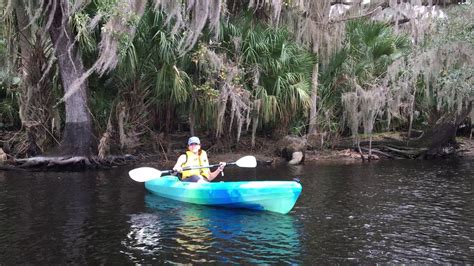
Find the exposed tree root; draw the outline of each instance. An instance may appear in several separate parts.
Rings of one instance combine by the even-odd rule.
[[[0,169],[5,170],[19,170],[17,169],[26,170],[75,170],[96,169],[100,169],[126,165],[138,159],[137,157],[129,155],[123,156],[111,156],[101,159],[98,157],[69,156],[59,157],[44,157],[44,156],[21,159],[14,159],[7,161],[5,165],[0,166]]]
[[[391,159],[415,159],[420,158],[427,159],[439,157],[453,156],[460,152],[457,143],[451,142],[440,145],[434,148],[430,148],[421,146],[406,146],[406,142],[401,140],[389,139],[372,142],[372,153]],[[364,153],[369,153],[368,142],[360,142],[360,148],[349,144],[338,145],[336,149],[350,149],[359,154],[364,161],[368,156]]]
[[[420,148],[404,147],[398,146],[382,145],[381,148],[400,156],[407,158],[416,158],[418,157],[428,150],[427,148]]]

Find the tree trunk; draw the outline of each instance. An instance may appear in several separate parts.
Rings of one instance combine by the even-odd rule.
[[[331,8],[331,5],[329,1],[310,1],[309,4],[311,20],[315,23],[315,28],[311,34],[312,50],[313,53],[317,54],[318,58],[313,67],[312,74],[312,84],[310,114],[308,133],[313,134],[317,132],[317,102],[319,82],[319,62],[326,62],[326,59],[329,58],[329,49],[325,49],[329,45],[327,42],[327,34]]]
[[[169,101],[166,105],[166,109],[165,126],[165,132],[167,136],[171,131],[171,125],[172,107]]]
[[[27,26],[30,24],[26,11],[19,1],[14,1],[14,7],[16,18],[18,35],[19,43],[21,64],[19,73],[22,73],[22,79],[23,81],[21,85],[22,95],[23,96],[20,102],[20,118],[23,126],[28,121],[32,120],[30,112],[31,106],[30,102],[34,91],[34,81],[32,77],[39,74],[35,66],[33,56],[34,58],[34,51],[33,44],[29,42],[32,38],[32,34],[31,29]]]
[[[417,87],[415,84],[414,89],[413,96],[410,103],[410,109],[409,125],[407,141],[407,147],[409,144],[409,142],[412,130],[414,115],[415,107],[415,103],[417,88]]]
[[[473,107],[473,102],[470,102],[469,105],[458,114],[451,114],[447,115],[442,118],[419,139],[415,141],[413,141],[411,146],[422,147],[429,148],[425,154],[425,155],[430,156],[440,154],[442,154],[442,149],[446,146],[451,143],[455,143],[456,131],[459,126],[466,118],[470,113]]]
[[[252,126],[251,143],[251,148],[254,149],[256,144],[256,134],[258,126],[259,121],[257,114],[252,120]]]
[[[319,67],[317,62],[316,62],[313,68],[312,77],[312,83],[311,100],[310,115],[309,124],[309,128],[308,132],[309,134],[313,134],[317,132],[317,106],[318,86],[318,81]]]
[[[28,141],[27,142],[26,156],[36,156],[51,143],[53,132],[48,132],[48,128],[42,125],[50,125],[53,114],[52,105],[53,99],[51,91],[52,86],[51,84],[53,69],[50,65],[48,56],[45,52],[48,48],[48,42],[44,41],[43,37],[36,28],[34,22],[31,22],[24,5],[19,1],[13,1],[14,12],[16,16],[16,30],[18,38],[20,59],[19,72],[23,81],[20,85],[19,114],[23,128],[25,129]]]
[[[49,32],[54,46],[60,73],[61,80],[65,95],[64,99],[66,118],[63,136],[60,146],[58,150],[60,155],[89,156],[93,154],[92,150],[93,134],[92,129],[91,116],[87,104],[87,82],[85,81],[78,84],[74,83],[85,73],[80,52],[75,42],[75,36],[68,24],[69,20],[62,11],[68,11],[68,0],[55,0],[48,11],[49,17],[53,19]]]
[[[189,115],[189,127],[191,136],[195,136],[196,135],[195,128],[195,116],[193,112],[190,112]]]

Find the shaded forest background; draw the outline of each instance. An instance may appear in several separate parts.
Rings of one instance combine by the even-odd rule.
[[[177,135],[197,135],[231,150],[242,144],[242,137],[248,149],[255,149],[264,144],[259,139],[279,139],[290,134],[303,138],[310,147],[329,148],[340,146],[342,137],[352,136],[352,145],[357,151],[372,150],[372,135],[402,131],[406,137],[393,143],[374,143],[379,149],[415,157],[422,153],[437,154],[453,142],[460,127],[468,137],[472,126],[474,93],[474,9],[470,1],[304,1],[232,1],[206,0],[184,1],[128,1],[122,0],[94,1],[19,1],[2,1],[2,23],[0,27],[0,142],[4,158],[25,158],[43,154],[105,158],[112,154],[138,153],[143,151],[166,152]]]

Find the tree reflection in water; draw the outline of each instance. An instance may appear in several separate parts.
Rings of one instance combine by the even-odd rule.
[[[301,227],[297,227],[292,216],[258,211],[219,208],[183,203],[147,194],[144,199],[149,212],[130,216],[130,231],[122,242],[125,248],[124,252],[135,262],[163,262],[184,263],[188,262],[275,263],[279,262],[288,263],[300,262],[298,256],[301,252],[300,235]]]

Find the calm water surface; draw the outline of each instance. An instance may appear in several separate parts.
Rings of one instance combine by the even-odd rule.
[[[280,166],[251,169],[226,169],[225,181],[250,180],[289,180],[293,177],[300,177],[304,190],[295,207],[288,215],[242,210],[223,209],[182,203],[154,196],[146,192],[142,185],[128,178],[128,168],[96,172],[74,173],[42,173],[0,172],[0,264],[55,264],[74,263],[78,264],[151,263],[262,263],[305,264],[354,263],[474,263],[474,160],[446,160],[442,161],[390,161],[367,164],[308,164],[296,167]]]

